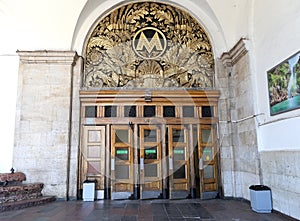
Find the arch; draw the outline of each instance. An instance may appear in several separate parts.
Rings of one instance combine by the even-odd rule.
[[[208,34],[208,35],[211,40],[213,52],[215,57],[220,57],[223,52],[226,51],[227,46],[223,31],[221,26],[219,22],[212,9],[206,0],[201,1],[195,0],[180,0],[176,1],[158,1],[166,4],[171,4],[187,11],[199,22]],[[92,0],[88,0],[79,16],[74,32],[71,46],[72,50],[77,51],[79,55],[83,55],[84,47],[84,43],[92,25],[100,18],[98,17],[106,14],[114,8],[119,6],[123,4],[127,4],[133,2],[139,2],[137,1],[118,1],[117,3],[113,0],[102,0],[98,1]]]
[[[206,32],[196,19],[187,12],[170,4],[144,1],[123,5],[115,9],[107,15],[100,18],[96,25],[88,35],[85,43],[84,56],[85,58],[84,65],[83,88],[121,87],[154,88],[170,87],[199,88],[212,88],[214,79],[214,57],[210,40]],[[138,74],[138,70],[142,70],[142,75]],[[149,60],[153,62],[143,62]]]
[[[200,43],[208,43],[208,49],[203,49],[203,55],[210,55],[209,59],[209,64],[210,76],[213,76],[215,56],[219,56],[225,47],[225,42],[220,28],[213,12],[205,0],[198,3],[196,0],[185,1],[179,0],[178,2],[170,1],[140,1],[120,1],[116,3],[110,0],[101,1],[98,5],[96,1],[88,1],[83,10],[77,24],[72,44],[72,49],[80,52],[79,54],[85,58],[85,66],[83,74],[83,86],[80,92],[81,108],[81,122],[85,122],[84,126],[91,126],[92,130],[96,129],[106,134],[106,143],[110,146],[105,156],[97,161],[110,162],[112,166],[117,164],[114,157],[116,153],[115,143],[110,143],[111,140],[115,140],[116,130],[134,131],[130,129],[133,126],[135,133],[128,132],[129,140],[136,139],[145,135],[139,135],[137,131],[143,131],[139,127],[146,124],[152,128],[159,122],[165,122],[161,132],[166,138],[166,127],[170,128],[174,128],[178,131],[186,130],[184,134],[188,135],[188,130],[190,135],[185,140],[189,140],[190,144],[184,146],[192,146],[193,142],[193,135],[196,133],[199,138],[195,138],[199,143],[200,135],[201,131],[209,131],[210,135],[215,134],[215,126],[205,125],[209,127],[192,126],[184,128],[187,123],[173,121],[184,116],[183,111],[190,110],[189,117],[185,116],[185,118],[193,117],[197,118],[201,117],[205,118],[204,110],[209,108],[210,118],[215,118],[212,122],[217,123],[217,101],[219,97],[219,92],[214,90],[198,90],[203,86],[195,85],[191,86],[187,94],[180,83],[186,80],[185,75],[190,79],[184,83],[207,82],[202,79],[203,73],[196,75],[190,72],[186,75],[188,69],[176,69],[177,73],[184,73],[182,78],[169,78],[168,75],[175,76],[172,71],[168,72],[164,65],[159,62],[164,59],[151,55],[152,50],[160,48],[164,50],[163,37],[168,31],[164,29],[158,28],[154,25],[142,26],[130,33],[128,38],[118,44],[114,41],[110,45],[111,36],[102,35],[102,28],[109,31],[104,33],[109,33],[114,34],[115,30],[123,30],[124,25],[127,25],[127,22],[120,23],[116,21],[130,21],[126,19],[122,20],[110,15],[116,12],[119,17],[124,18],[119,11],[125,10],[132,5],[137,5],[146,4],[149,2],[153,5],[166,5],[175,8],[174,13],[183,12],[189,17],[181,16],[184,18],[191,18],[192,22],[188,24],[196,24],[187,28],[195,27],[187,30],[191,33],[198,29],[200,34],[206,35]],[[132,196],[137,199],[138,195],[132,195],[132,191],[136,193],[140,193],[141,198],[148,197],[155,198],[157,196],[149,195],[149,190],[135,186],[133,191],[133,183],[137,184],[139,179],[143,179],[143,173],[128,173],[136,175],[126,177],[128,185],[118,189],[117,184],[118,179],[115,168],[107,166],[105,174],[112,175],[113,181],[103,179],[103,174],[100,175],[99,181],[100,185],[97,190],[105,193],[113,199],[124,197]],[[196,197],[196,184],[189,179],[194,180],[195,174],[200,174],[200,171],[183,174],[180,179],[186,179],[186,183],[177,189],[179,195],[178,197],[171,187],[163,179],[167,174],[173,174],[173,171],[167,171],[163,169],[165,174],[163,177],[159,173],[155,176],[159,181],[150,188],[151,193],[159,196],[168,197],[166,192],[169,191],[170,198],[185,198],[190,194]],[[213,193],[210,197],[216,195],[218,190],[217,161],[214,156],[213,164],[208,168],[214,168],[210,170],[213,181],[201,193],[202,198],[208,197],[206,192]],[[124,69],[116,71],[107,71],[102,67],[109,64],[102,57],[108,50],[103,45],[108,46],[112,51],[109,55],[115,58],[115,64],[124,58],[128,65],[121,65]],[[79,154],[84,154],[89,141],[84,140],[89,129],[84,127],[80,129],[81,131],[81,142]],[[81,165],[87,165],[85,158],[79,157],[81,168],[79,175],[79,188],[81,188],[82,178],[87,175],[86,167]],[[135,57],[140,57],[136,60],[132,59],[128,61],[137,61],[134,71],[131,73],[131,62],[127,62],[127,54],[122,52],[134,51]],[[173,45],[167,45],[168,51],[174,45],[186,46],[179,48],[187,54],[192,50],[197,51],[185,43],[181,45],[174,41]],[[128,167],[132,172],[134,163],[138,161],[138,152],[134,152],[134,157],[127,157],[130,162]],[[201,58],[200,52],[194,60],[194,66],[200,67],[199,72],[203,71],[202,67],[196,65]],[[173,30],[182,30],[185,22],[180,21]],[[189,167],[194,168],[193,164],[194,160],[186,160],[186,167],[189,172]],[[166,151],[166,143],[170,144],[169,141],[164,140],[162,149],[156,149],[161,152]],[[133,108],[135,113],[131,116],[127,115],[128,108]],[[148,54],[138,54],[139,47],[148,52]],[[163,161],[162,168],[166,168],[171,161]],[[85,49],[89,52],[96,47],[99,53],[87,53]],[[128,90],[119,90],[115,87],[126,87],[131,88]],[[133,147],[139,145],[137,140],[129,145]],[[196,104],[194,100],[190,100],[191,96],[195,96],[195,100],[201,102]],[[168,145],[169,152],[173,151],[173,145]],[[176,64],[181,60],[177,60],[166,64]],[[95,128],[93,127],[102,124],[107,127]],[[195,124],[196,120],[190,119],[189,124]],[[210,92],[212,94],[216,102],[212,103]],[[179,98],[173,104],[172,96]],[[133,119],[128,127],[128,117]],[[143,27],[148,27],[148,33],[144,32]],[[204,181],[205,177],[201,176],[201,181],[205,186]],[[168,122],[162,119],[163,117],[171,119]],[[105,25],[98,23],[103,21],[108,21]],[[146,18],[152,22],[156,20],[148,17]],[[120,78],[126,78],[120,85]],[[165,101],[159,100],[161,96],[165,97]],[[86,82],[91,82],[95,85],[87,85]],[[106,39],[105,44],[103,44],[101,39]],[[167,134],[170,140],[173,135]],[[173,114],[165,114],[170,110]],[[98,30],[101,35],[97,35],[98,31],[94,32],[94,30]],[[131,74],[136,78],[130,79]],[[112,64],[109,68],[116,68]],[[215,148],[214,144],[211,144],[212,149]],[[136,51],[133,50],[136,42]],[[196,150],[202,152],[200,147]],[[190,188],[190,183],[192,183],[192,191]],[[92,64],[91,69],[89,69],[89,64]],[[188,153],[189,149],[182,152]],[[162,56],[168,54],[165,51]],[[208,88],[212,89],[212,83]],[[111,147],[113,152],[108,151]],[[126,121],[121,121],[117,119],[123,119]],[[149,10],[155,14],[156,10],[153,11]],[[157,10],[159,12],[163,12],[163,10]],[[171,26],[175,26],[175,21]],[[144,42],[140,44],[142,38]],[[172,88],[170,91],[166,87]],[[177,181],[172,181],[171,185]],[[137,166],[134,170],[138,171]],[[138,38],[137,42],[133,40]],[[103,86],[107,88],[102,90]],[[175,87],[180,90],[174,90]],[[202,100],[202,97],[208,100]],[[186,7],[182,7],[183,3]],[[169,58],[173,58],[170,54]],[[169,34],[174,36],[174,33]],[[183,33],[182,36],[187,36]],[[194,75],[194,78],[189,78]],[[177,84],[179,79],[180,84]],[[176,53],[176,46],[174,50]],[[159,158],[156,159],[161,162]]]

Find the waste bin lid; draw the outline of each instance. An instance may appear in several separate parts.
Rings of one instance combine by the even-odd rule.
[[[96,183],[96,180],[86,180],[82,183]]]
[[[249,189],[258,191],[269,190],[271,189],[267,186],[263,185],[251,185],[249,188]]]

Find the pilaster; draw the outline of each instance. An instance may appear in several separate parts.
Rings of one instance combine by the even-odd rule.
[[[221,156],[224,192],[225,196],[244,198],[249,200],[249,193],[248,186],[259,183],[259,157],[257,145],[257,130],[255,122],[254,104],[252,78],[253,73],[251,73],[250,64],[249,48],[250,43],[248,39],[241,38],[233,48],[227,52],[223,53],[220,59],[223,65],[224,72],[227,76],[227,88],[224,89],[228,94],[227,100],[223,100],[227,105],[227,118],[224,113],[220,123],[222,129],[221,132],[221,137],[225,135],[229,138],[229,146],[221,145]],[[230,134],[223,132],[224,131],[230,131]]]
[[[19,70],[18,90],[14,148],[13,167],[27,174],[29,179],[27,182],[42,182],[45,186],[43,191],[45,195],[54,195],[60,198],[68,198],[70,160],[72,114],[72,86],[74,66],[77,60],[77,54],[73,51],[48,51],[18,51],[20,59]]]

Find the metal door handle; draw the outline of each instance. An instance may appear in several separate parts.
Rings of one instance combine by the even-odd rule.
[[[140,158],[140,169],[143,170],[144,170],[144,158]]]
[[[203,170],[203,159],[201,157],[199,160],[199,169],[202,170]]]
[[[172,170],[173,170],[173,160],[171,156],[169,159],[169,169]]]

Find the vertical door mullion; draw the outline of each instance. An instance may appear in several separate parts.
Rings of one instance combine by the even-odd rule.
[[[167,181],[168,173],[168,168],[167,164],[168,160],[167,161],[166,144],[166,126],[167,125],[163,124],[161,130],[161,142],[162,154],[161,159],[162,165],[162,171],[163,191],[163,198],[166,199],[167,197],[167,193],[168,185]]]
[[[188,144],[189,156],[188,161],[189,159],[190,177],[190,188],[191,196],[192,198],[196,198],[196,191],[195,174],[194,161],[194,157],[193,134],[193,125],[189,123],[187,131],[188,133]]]
[[[139,188],[139,182],[140,184],[139,177],[139,156],[138,133],[138,125],[136,124],[134,124],[133,131],[133,139],[134,161],[134,198],[137,199],[139,198],[138,194]]]
[[[110,174],[111,172],[111,164],[110,166],[111,158],[111,150],[112,152],[111,145],[111,141],[110,139],[111,135],[110,131],[110,126],[108,123],[106,126],[106,136],[105,161],[105,166],[106,164],[105,171],[105,194],[104,198],[106,199],[110,198],[110,194],[111,178]]]

